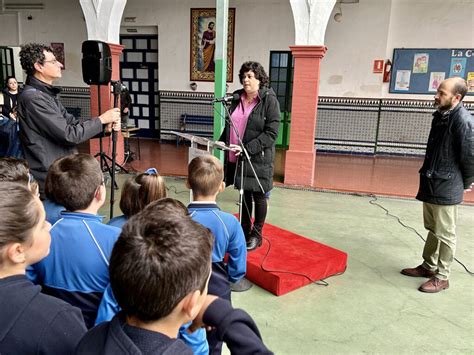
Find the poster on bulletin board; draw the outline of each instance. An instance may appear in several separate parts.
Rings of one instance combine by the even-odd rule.
[[[432,94],[436,92],[439,85],[445,78],[457,76],[466,79],[468,83],[468,95],[474,95],[474,49],[417,49],[395,48],[393,54],[391,79],[389,89],[389,93],[416,94]]]

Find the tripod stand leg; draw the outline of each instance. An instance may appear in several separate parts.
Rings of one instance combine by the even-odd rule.
[[[107,160],[108,159],[110,159],[105,153],[101,155],[101,161],[103,158],[103,165],[105,166],[105,170],[108,171],[110,177],[111,175],[112,177],[112,171],[110,166]],[[114,189],[117,190],[118,190],[118,186],[116,181],[114,179]]]
[[[121,165],[117,163],[115,163],[115,166],[119,168],[119,170],[123,171],[124,173],[128,174],[129,172],[126,168]],[[105,158],[109,160],[111,163],[112,161],[112,159],[106,155],[105,154]]]

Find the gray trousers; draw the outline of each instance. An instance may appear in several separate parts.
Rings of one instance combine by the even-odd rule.
[[[447,280],[449,277],[451,266],[454,259],[456,244],[456,234],[455,234],[457,215],[457,205],[437,205],[424,202],[423,207],[424,226],[428,233],[423,252],[423,267],[432,271],[438,269],[438,273],[436,277],[442,280]]]

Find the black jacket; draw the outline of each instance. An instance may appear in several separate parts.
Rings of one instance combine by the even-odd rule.
[[[48,168],[57,158],[72,154],[77,152],[76,145],[88,140],[102,132],[102,125],[99,119],[92,119],[78,120],[72,115],[68,113],[57,97],[60,89],[45,83],[32,76],[28,76],[25,87],[18,100],[18,112],[20,124],[20,136],[25,156],[29,164],[32,173],[40,185],[40,192],[42,192]]]
[[[41,287],[33,285],[24,275],[16,275],[0,279],[0,351],[1,355],[14,354],[71,354],[86,331],[81,311],[65,302],[55,298],[41,293]]]
[[[2,108],[2,115],[8,118],[11,118],[10,113],[17,108],[17,103],[18,95],[20,94],[11,94],[8,90],[8,88],[5,88],[2,93],[4,102]]]
[[[232,354],[273,354],[265,346],[262,341],[257,327],[249,315],[243,311],[238,309],[233,309],[229,301],[218,299],[209,306],[204,315],[204,322],[209,325],[216,327],[218,340],[225,342]],[[130,354],[142,354],[142,352],[127,335],[124,330],[124,320],[123,315],[119,314],[114,317],[112,321],[102,323],[89,331],[80,342],[76,350],[76,354],[99,354],[103,355]],[[182,340],[169,338],[157,332],[157,337],[161,336],[162,341],[157,341],[155,336],[156,347],[154,351],[148,352],[155,354],[165,354],[169,355],[174,354],[192,354],[191,348],[187,348]],[[144,331],[142,338],[148,331]]]
[[[275,153],[275,142],[278,135],[280,120],[280,109],[278,100],[272,88],[261,88],[258,93],[260,98],[259,102],[254,108],[249,116],[247,124],[242,139],[243,143],[249,154],[253,166],[263,188],[266,193],[273,188],[273,177]],[[261,192],[260,188],[251,168],[247,162],[244,163],[244,184],[243,189],[247,191]],[[230,112],[232,113],[241,102],[241,97],[244,93],[243,89],[234,92],[234,98],[231,103]],[[235,186],[239,189],[241,185],[241,160],[239,159],[238,165],[235,174]],[[220,139],[228,143],[230,138],[230,128],[227,123]]]
[[[444,114],[437,111],[433,114],[433,119],[426,150],[424,162],[420,170],[420,186],[416,198],[427,203],[442,205],[454,205],[462,202],[464,190],[468,188],[474,181],[474,118],[460,103],[452,110]]]
[[[125,331],[126,324],[124,314],[118,313],[110,322],[104,322],[89,330],[80,342],[76,350],[75,354],[79,354],[90,355],[94,354],[109,355],[129,354],[137,355],[145,353],[141,350],[141,346],[137,346]],[[156,332],[150,335],[150,331],[142,329],[135,328],[136,332],[142,334],[138,334],[137,338],[142,342],[150,342],[153,344],[141,344],[148,348],[152,346],[154,351],[148,351],[147,353],[157,354],[176,355],[180,354],[187,355],[193,354],[192,350],[186,346],[182,340],[169,338],[163,334]]]

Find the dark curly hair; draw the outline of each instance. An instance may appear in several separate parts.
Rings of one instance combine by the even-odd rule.
[[[241,84],[243,84],[244,74],[250,71],[251,71],[255,74],[255,78],[260,81],[260,88],[264,87],[268,87],[269,83],[269,78],[263,67],[260,63],[252,61],[248,61],[243,63],[240,69],[239,74],[239,79]]]
[[[20,58],[21,66],[25,71],[27,75],[32,75],[37,71],[34,67],[34,63],[44,64],[45,57],[44,52],[45,51],[49,52],[54,53],[51,47],[43,44],[34,43],[30,43],[22,46],[19,54]]]

